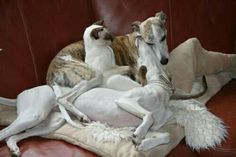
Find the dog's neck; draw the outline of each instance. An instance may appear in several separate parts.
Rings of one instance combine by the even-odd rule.
[[[148,82],[161,79],[160,78],[160,75],[165,75],[165,73],[161,66],[160,62],[156,56],[155,52],[154,54],[152,47],[151,49],[150,46],[146,44],[144,40],[140,39],[137,39],[137,47],[139,52],[139,56],[138,61],[139,66],[143,65],[146,66],[147,70],[146,77]]]
[[[173,86],[168,77],[163,69],[161,64],[160,63],[160,62],[156,56],[155,52],[154,54],[152,47],[151,49],[150,46],[146,44],[144,40],[140,39],[138,39],[138,46],[137,46],[139,53],[139,66],[142,65],[146,66],[147,70],[146,77],[147,81],[147,85],[157,86],[160,87],[160,86],[166,89],[169,93],[171,95],[173,94],[173,90],[174,90]]]

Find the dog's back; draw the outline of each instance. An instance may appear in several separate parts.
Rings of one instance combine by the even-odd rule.
[[[84,63],[85,57],[85,51],[84,42],[83,40],[71,44],[62,49],[53,59],[50,64],[48,70],[47,74],[46,81],[48,85],[53,85],[54,81],[55,82],[59,85],[63,86],[72,87],[79,83],[82,80],[89,80],[95,76],[95,72],[89,67]],[[128,65],[134,67],[137,65],[137,50],[134,43],[135,43],[136,33],[132,33],[125,36],[122,36],[114,37],[111,47],[113,49],[115,56],[115,60],[117,65]],[[71,57],[78,61],[77,62],[72,64],[70,61],[66,61],[61,59],[61,56],[65,56],[68,55],[73,56]]]

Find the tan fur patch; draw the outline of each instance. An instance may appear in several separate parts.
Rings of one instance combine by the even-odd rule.
[[[77,84],[82,80],[88,80],[94,77],[95,76],[95,72],[90,69],[83,61],[84,61],[85,54],[83,41],[79,41],[71,44],[62,49],[53,59],[50,64],[48,70],[46,80],[47,84],[51,85],[55,82],[61,86],[65,86],[72,87]],[[59,57],[69,55],[73,58],[73,61],[66,61]]]
[[[65,86],[72,87],[77,84],[82,80],[88,80],[94,77],[95,76],[95,72],[90,69],[84,62],[85,53],[83,41],[79,41],[71,44],[62,49],[53,59],[50,64],[48,69],[46,81],[48,85],[53,85],[54,82],[62,86]],[[115,37],[113,42],[112,47],[114,51],[116,59],[116,64],[119,65],[129,65],[133,67],[136,67],[137,62],[137,50],[134,43],[135,43],[136,33],[132,33],[127,36],[123,36]],[[61,56],[65,56],[66,55],[71,55],[71,57],[76,61],[66,61],[60,58]]]

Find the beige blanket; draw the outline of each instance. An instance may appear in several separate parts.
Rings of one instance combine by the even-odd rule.
[[[203,75],[208,74],[207,78],[208,88],[209,88],[206,94],[200,98],[198,100],[204,104],[214,95],[227,83],[231,80],[233,72],[236,72],[231,70],[236,67],[236,55],[228,55],[216,52],[207,51],[201,47],[201,45],[197,39],[190,39],[183,43],[173,50],[170,56],[170,62],[166,68],[172,78],[173,84],[184,91],[191,91],[193,83],[197,77]],[[137,156],[161,157],[165,156],[182,140],[184,136],[184,132],[182,128],[176,124],[166,125],[160,130],[169,132],[171,136],[171,140],[169,144],[159,146],[147,152],[143,153],[136,151],[133,145],[130,141],[122,141],[118,143],[104,143],[98,142],[94,139],[89,131],[85,128],[78,130],[66,124],[55,132],[50,135],[46,136],[46,138],[59,139],[64,140],[68,142],[82,147],[98,154],[102,156],[122,156],[126,157]],[[0,125],[8,125],[14,120],[16,116],[16,112],[15,108],[1,105],[0,108]]]

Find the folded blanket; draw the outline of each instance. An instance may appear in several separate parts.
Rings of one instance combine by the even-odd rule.
[[[172,51],[170,55],[169,62],[166,68],[172,79],[172,82],[174,86],[183,90],[188,93],[191,91],[193,83],[196,78],[200,76],[207,75],[214,75],[221,72],[225,72],[230,71],[234,68],[236,67],[236,54],[227,54],[205,50],[201,45],[201,44],[197,38],[191,38],[181,44]],[[211,87],[211,84],[207,85]],[[217,92],[217,90],[213,93]],[[210,83],[209,80],[208,83]]]

